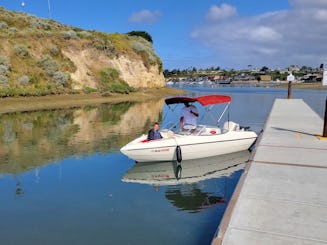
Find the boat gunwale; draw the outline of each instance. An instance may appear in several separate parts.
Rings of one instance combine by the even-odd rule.
[[[250,137],[238,139],[233,139],[225,140],[213,141],[197,143],[190,143],[182,144],[178,144],[179,146],[186,146],[195,145],[206,144],[210,144],[222,142],[237,141],[243,140],[256,139],[257,137],[257,136],[255,137]],[[176,144],[176,145],[159,146],[153,147],[142,148],[134,149],[124,149],[124,151],[130,151],[143,150],[152,149],[157,148],[155,149],[164,148],[169,148],[174,147],[174,148],[178,145]],[[145,143],[150,143],[148,142],[142,142]],[[209,136],[211,135],[207,135],[205,136]],[[172,137],[171,139],[173,139]],[[141,143],[140,141],[139,143]]]

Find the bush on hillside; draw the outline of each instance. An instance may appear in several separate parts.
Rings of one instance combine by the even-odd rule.
[[[58,56],[60,54],[60,50],[58,48],[55,44],[52,44],[49,49],[50,54],[54,56]]]
[[[68,86],[68,75],[65,73],[58,71],[56,72],[55,72],[53,77],[54,81],[55,82],[57,86],[61,86],[66,87]]]
[[[0,22],[0,28],[3,29],[7,29],[8,28],[8,24],[4,21]]]
[[[110,40],[106,39],[100,39],[96,38],[92,40],[91,46],[100,51],[104,52],[108,55],[110,56],[116,54],[115,46],[114,45]]]
[[[10,27],[9,29],[9,33],[12,33],[10,34],[15,33],[18,31],[17,28],[13,27]]]
[[[22,58],[25,58],[29,56],[28,48],[24,45],[17,44],[14,46],[14,50],[15,54]]]
[[[34,29],[40,29],[47,30],[51,30],[51,26],[53,26],[49,24],[47,20],[41,19],[34,16],[30,16],[30,26]]]
[[[41,57],[41,58],[38,62],[39,66],[49,75],[54,75],[55,72],[59,71],[59,67],[58,63],[54,60],[48,55],[45,55]]]
[[[9,83],[8,76],[10,72],[11,66],[9,60],[4,56],[0,56],[0,83],[1,87],[5,88],[9,87]]]
[[[88,87],[86,87],[83,89],[84,93],[89,94],[95,92],[97,92],[97,89],[93,88],[86,86]]]
[[[120,78],[120,76],[119,71],[113,68],[106,68],[100,71],[100,78],[102,85],[103,90],[118,93],[127,93],[135,91],[135,89],[127,84],[124,80]]]
[[[4,76],[8,76],[10,71],[9,67],[5,65],[1,64],[0,65],[0,75]]]
[[[134,51],[135,50],[136,52],[147,51],[150,49],[142,43],[137,41],[131,41],[131,43],[130,44]]]
[[[7,66],[10,70],[11,65],[8,58],[5,56],[0,55],[0,65],[2,65]]]
[[[67,31],[63,31],[62,34],[63,38],[68,39],[78,39],[77,33],[73,30],[69,30]]]
[[[18,82],[19,84],[24,86],[29,85],[30,81],[30,80],[29,76],[25,75],[22,76],[18,78]]]
[[[138,41],[133,41],[135,40],[131,41],[131,46],[135,52],[137,52],[141,57],[146,68],[147,67],[149,69],[151,65],[156,65],[156,63],[159,67],[159,72],[161,72],[162,66],[162,64],[159,58],[156,56],[152,47],[149,43]]]
[[[81,31],[77,33],[77,36],[81,38],[87,38],[92,37],[92,33],[91,33],[87,31]]]
[[[0,75],[0,86],[5,88],[9,87],[8,78],[8,77],[1,74]]]

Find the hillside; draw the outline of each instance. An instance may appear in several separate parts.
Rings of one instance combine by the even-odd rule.
[[[163,87],[165,83],[162,71],[162,64],[160,59],[156,54],[151,43],[142,37],[116,33],[110,34],[97,31],[91,31],[65,25],[53,20],[38,18],[28,14],[13,12],[0,7],[0,97],[13,96],[40,95],[70,93],[111,92],[127,93],[139,88]]]

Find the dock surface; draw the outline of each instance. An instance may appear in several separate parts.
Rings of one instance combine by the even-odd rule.
[[[318,139],[317,135],[321,135],[323,130],[323,121],[303,100],[297,99],[286,100],[282,99],[276,99],[266,123],[263,132],[257,143],[256,148],[238,184],[213,241],[212,244],[235,245],[278,244],[276,245],[311,244],[327,244],[327,141]]]

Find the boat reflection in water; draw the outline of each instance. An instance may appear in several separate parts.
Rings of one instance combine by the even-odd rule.
[[[242,171],[246,162],[249,158],[250,152],[246,151],[239,152],[201,159],[187,160],[180,163],[176,161],[172,162],[156,162],[138,163],[126,172],[122,179],[123,182],[135,183],[152,185],[157,192],[160,186],[167,186],[165,192],[165,196],[176,208],[190,212],[198,212],[202,209],[211,207],[218,204],[227,204],[228,189],[232,190],[235,188],[229,188],[229,184],[227,179],[234,179],[226,177],[231,177],[233,173]]]

